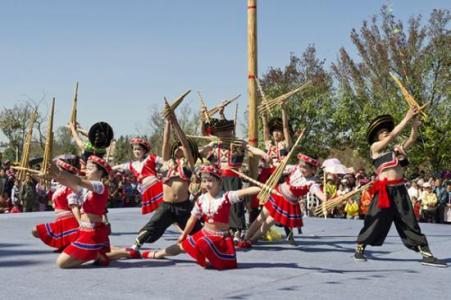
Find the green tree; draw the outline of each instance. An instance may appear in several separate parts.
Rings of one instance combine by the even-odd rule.
[[[288,101],[286,105],[290,120],[291,125],[295,131],[305,128],[305,134],[300,146],[304,149],[306,148],[309,152],[324,157],[329,153],[330,147],[334,145],[334,131],[331,123],[329,119],[333,105],[332,100],[332,77],[324,68],[325,61],[317,58],[315,46],[311,45],[304,52],[300,58],[291,53],[289,64],[282,69],[271,67],[261,78],[261,84],[267,98],[271,99],[288,92],[309,81],[312,83],[309,87],[292,96]],[[279,107],[272,112],[274,116],[280,116]],[[261,134],[259,141],[263,141]],[[260,132],[262,135],[262,128]]]
[[[149,121],[151,132],[149,140],[153,146],[152,152],[161,155],[164,125],[165,122],[161,114],[162,109],[155,106],[151,108],[151,111]],[[199,132],[199,120],[198,115],[195,114],[187,104],[177,107],[176,114],[177,118],[180,125],[185,134],[190,135],[197,135]],[[172,135],[172,139],[175,139],[174,135]]]
[[[451,140],[449,136],[450,124],[450,80],[449,76],[451,36],[447,28],[451,13],[447,10],[433,10],[427,25],[421,25],[421,16],[409,18],[407,31],[404,26],[387,7],[383,5],[380,15],[381,20],[379,24],[377,16],[373,16],[370,21],[364,21],[360,31],[353,29],[351,33],[351,40],[356,48],[360,60],[357,62],[353,60],[345,49],[341,47],[339,60],[332,65],[333,74],[338,81],[337,102],[333,116],[334,126],[339,138],[337,146],[343,147],[348,146],[358,150],[362,156],[367,156],[369,146],[366,140],[367,124],[376,116],[385,113],[391,113],[398,122],[409,107],[389,74],[391,72],[397,75],[404,85],[420,104],[429,102],[428,117],[424,120],[419,141],[413,149],[411,158],[416,163],[424,163],[428,168],[438,169],[450,167],[450,154]],[[404,134],[409,134],[407,129]]]
[[[61,126],[54,130],[54,134],[55,138],[54,139],[53,152],[54,156],[56,156],[62,154],[76,154],[78,153],[78,149],[74,142],[72,141],[72,137],[70,132],[67,127]]]
[[[113,157],[114,155],[114,164],[118,164],[132,159],[132,155],[131,146],[129,142],[130,137],[128,136],[120,136],[115,142]]]
[[[41,146],[43,146],[42,139],[42,133],[41,126],[43,122],[42,118],[38,111],[39,105],[29,102],[17,104],[10,108],[4,107],[0,112],[0,128],[8,140],[8,147],[5,151],[10,157],[12,153],[16,153],[14,159],[19,161],[22,154],[23,144],[28,128],[32,112],[35,111],[38,113],[36,122],[33,127],[34,127],[33,136],[37,136]],[[30,157],[34,155],[36,153],[30,153]]]

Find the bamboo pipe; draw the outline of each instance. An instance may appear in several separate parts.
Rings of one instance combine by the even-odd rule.
[[[240,145],[243,143],[245,143],[245,141],[238,139],[230,137],[231,138],[223,137],[218,137],[213,135],[207,136],[203,136],[187,135],[187,137],[197,139],[206,140],[216,142],[222,142],[227,144],[231,144]]]
[[[326,202],[325,207],[326,210],[328,211],[337,206],[343,202],[357,193],[358,193],[368,188],[372,183],[372,181],[344,195],[337,197]],[[323,207],[320,207],[315,210],[315,215],[319,216],[323,213]]]
[[[267,185],[257,181],[258,180],[253,179],[250,177],[236,170],[232,169],[229,169],[244,179],[247,180],[252,183],[261,188],[263,189],[261,190],[266,190],[268,193],[277,195],[281,197],[283,196],[276,190],[272,188]]]
[[[76,125],[77,123],[77,112],[78,92],[78,88],[79,84],[77,80],[76,84],[74,97],[73,101],[71,114],[70,121],[72,123]]]
[[[167,117],[171,111],[173,112],[180,104],[184,99],[191,91],[192,90],[189,90],[187,91],[181,95],[169,105],[164,107],[162,114],[164,118],[168,118]]]
[[[218,105],[212,109],[211,108],[208,112],[208,114],[210,118],[215,114],[220,111],[223,107],[225,107],[230,104],[234,101],[238,99],[241,95],[239,95],[231,99],[222,101],[221,104]]]
[[[41,173],[43,174],[47,174],[48,172],[48,168],[52,157],[53,145],[53,124],[54,116],[55,102],[55,98],[53,97],[52,101],[51,108],[48,120],[47,135],[46,141],[43,158],[43,162],[41,168]],[[43,179],[41,182],[42,185],[48,188],[49,188],[50,184],[50,183],[47,179]]]
[[[207,121],[209,124],[210,120],[210,116],[208,114],[208,109],[203,97],[202,96],[200,92],[198,90],[199,100],[200,98],[202,108],[206,109],[205,110],[203,115],[201,115],[201,117],[202,119]]]
[[[423,110],[425,107],[429,102],[421,106],[418,103],[414,98],[407,90],[402,84],[400,80],[392,73],[390,73],[390,75],[396,83],[401,91],[403,97],[409,105],[411,107],[417,108],[419,112],[424,116],[422,117],[427,117],[426,113]]]
[[[36,123],[37,115],[37,111],[33,111],[31,115],[30,121],[26,136],[25,137],[23,146],[22,157],[20,165],[20,167],[25,168],[27,168],[29,164],[29,157],[32,138],[33,128],[35,121]],[[19,181],[24,181],[25,177],[25,172],[19,171],[17,177]]]
[[[258,107],[259,113],[262,113],[274,107],[274,106],[282,104],[284,101],[296,93],[304,89],[310,85],[312,83],[309,81],[308,81],[297,88],[275,98],[267,101],[263,104],[262,104]]]
[[[288,154],[277,167],[273,174],[271,174],[270,178],[266,181],[266,185],[271,186],[269,187],[274,188],[278,182],[289,160],[293,154],[296,148],[300,142],[304,134],[305,130],[306,129],[303,129],[296,141],[293,145],[289,153]],[[269,196],[270,195],[263,190],[256,196],[259,198],[261,204],[264,204],[267,200]]]
[[[262,100],[262,104],[259,104],[265,106],[265,110],[272,116],[272,113],[269,107],[267,107],[268,101],[268,100],[265,94],[261,85],[261,83],[258,77],[256,77],[256,83],[261,96],[263,101]]]

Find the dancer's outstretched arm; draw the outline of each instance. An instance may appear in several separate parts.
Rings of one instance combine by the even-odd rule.
[[[183,242],[191,232],[196,224],[198,220],[197,216],[191,215],[187,222],[184,230],[180,236],[177,241],[179,243]]]

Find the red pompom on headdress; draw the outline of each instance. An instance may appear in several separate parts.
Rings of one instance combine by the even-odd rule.
[[[110,165],[103,159],[97,156],[93,155],[91,155],[88,159],[88,161],[92,161],[94,163],[98,165],[106,171],[108,175],[110,175],[112,171],[112,169]]]
[[[318,167],[319,165],[319,164],[318,160],[316,160],[304,154],[300,153],[297,156],[298,159],[303,161],[315,167]]]
[[[145,148],[147,152],[151,150],[152,146],[148,141],[142,138],[136,137],[130,139],[130,143],[133,145],[137,144],[140,145]]]
[[[220,169],[213,165],[205,165],[200,168],[200,173],[203,174],[210,174],[218,178],[220,178],[222,174]]]
[[[56,161],[56,165],[61,168],[71,173],[78,175],[80,173],[80,169],[77,168],[66,162],[61,159],[57,159]]]

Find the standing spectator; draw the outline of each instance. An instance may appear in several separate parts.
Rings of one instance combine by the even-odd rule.
[[[443,186],[442,181],[441,179],[436,179],[435,181],[435,185],[434,192],[437,197],[438,202],[436,216],[436,222],[439,223],[444,223],[444,213],[448,200],[448,194],[445,187]]]
[[[424,192],[422,200],[422,208],[423,218],[425,222],[429,222],[430,223],[435,222],[435,216],[437,208],[437,196],[432,192],[432,188],[431,183],[427,182],[423,185],[424,191]]]
[[[7,179],[5,172],[6,171],[2,168],[4,167],[0,167],[0,195],[3,195],[5,191],[5,187]]]
[[[20,182],[17,180],[15,180],[11,189],[9,193],[6,190],[5,192],[10,198],[13,206],[16,206],[20,208],[21,204],[21,202],[19,196]]]
[[[414,197],[416,201],[419,201],[420,197],[420,191],[416,180],[414,180],[411,182],[411,186],[408,190],[409,197],[410,197],[412,201]]]
[[[33,181],[30,175],[27,175],[25,180],[22,184],[20,190],[20,200],[22,201],[23,211],[26,212],[31,212],[36,210],[37,203],[36,198],[35,188],[33,182]]]
[[[4,192],[6,192],[11,199],[13,199],[12,192],[13,187],[15,183],[15,174],[14,170],[10,168],[10,164],[9,160],[7,160],[3,162],[3,167],[5,171],[6,178],[6,182],[4,188]]]
[[[448,196],[448,201],[446,206],[445,213],[444,221],[447,223],[451,223],[451,180],[448,180],[447,184],[447,188],[446,188]]]

